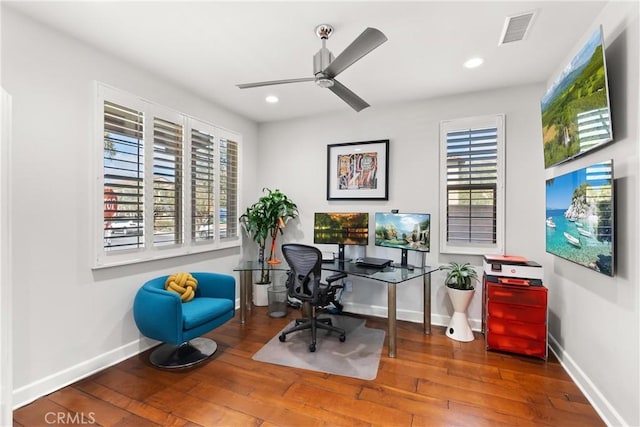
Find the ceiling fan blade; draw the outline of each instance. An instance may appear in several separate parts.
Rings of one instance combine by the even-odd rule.
[[[313,81],[316,79],[313,77],[309,77],[307,78],[289,79],[270,81],[251,83],[244,84],[240,84],[236,85],[238,88],[242,89],[258,87],[273,85],[293,83]]]
[[[370,106],[369,104],[359,97],[345,86],[336,80],[333,80],[334,84],[329,89],[338,96],[344,101],[348,104],[357,112],[361,111],[361,110]]]
[[[354,63],[386,41],[387,37],[380,31],[374,28],[369,27],[364,30],[352,43],[329,64],[323,71],[324,75],[329,78],[333,78],[339,74]]]

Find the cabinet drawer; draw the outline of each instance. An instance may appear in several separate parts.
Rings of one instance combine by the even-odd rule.
[[[487,310],[488,322],[491,322],[491,318],[520,321],[522,322],[546,324],[546,317],[547,313],[546,306],[540,307],[502,303],[489,300]]]
[[[493,334],[506,335],[535,340],[542,340],[546,341],[547,335],[547,329],[545,323],[530,323],[500,319],[496,318],[490,318],[487,325],[488,333]]]
[[[539,288],[533,287],[519,288],[512,286],[500,286],[489,283],[488,290],[488,299],[492,301],[503,302],[514,304],[536,306],[542,306],[546,307],[547,295],[546,288],[541,287]]]
[[[487,349],[491,349],[517,353],[532,356],[540,357],[546,359],[547,355],[547,348],[546,341],[531,340],[527,339],[507,336],[496,334],[488,334],[486,337],[486,343]]]

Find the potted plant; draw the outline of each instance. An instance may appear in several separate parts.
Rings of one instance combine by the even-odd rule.
[[[259,198],[257,202],[248,207],[244,214],[239,217],[240,222],[247,233],[257,243],[259,250],[259,255],[258,259],[261,264],[260,280],[256,283],[270,283],[269,269],[265,267],[265,260],[264,255],[267,239],[270,235],[273,243],[271,249],[270,259],[275,261],[275,239],[278,234],[283,234],[284,226],[288,220],[298,216],[298,209],[296,204],[278,189],[274,190],[263,188],[263,190],[266,194]]]
[[[446,335],[454,340],[466,342],[474,340],[473,333],[469,324],[466,312],[474,293],[474,282],[478,281],[478,276],[474,267],[469,263],[460,263],[452,262],[439,268],[448,272],[445,281],[447,292],[454,308],[454,312],[446,331]]]
[[[473,281],[477,281],[478,279],[477,273],[474,267],[468,262],[463,264],[452,262],[447,265],[441,267],[440,270],[445,270],[449,272],[445,280],[445,284],[450,288],[462,290],[474,290]]]

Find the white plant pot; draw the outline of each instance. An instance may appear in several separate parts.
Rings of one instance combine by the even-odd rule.
[[[446,288],[454,309],[454,311],[446,331],[446,336],[452,339],[463,342],[474,341],[474,336],[468,320],[466,312],[473,297],[475,290],[463,290],[451,288],[447,286]]]
[[[253,304],[256,306],[268,306],[268,289],[271,284],[269,283],[263,284],[259,284],[253,283]]]

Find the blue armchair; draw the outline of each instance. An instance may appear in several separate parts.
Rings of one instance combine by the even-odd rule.
[[[194,299],[184,304],[177,293],[165,290],[165,282],[169,276],[162,276],[148,281],[138,291],[134,300],[133,313],[137,327],[144,336],[164,342],[151,353],[150,360],[153,365],[164,368],[183,368],[190,367],[207,359],[217,350],[217,344],[212,340],[201,336],[225,323],[235,316],[235,277],[226,274],[200,272],[191,274],[198,282]]]

